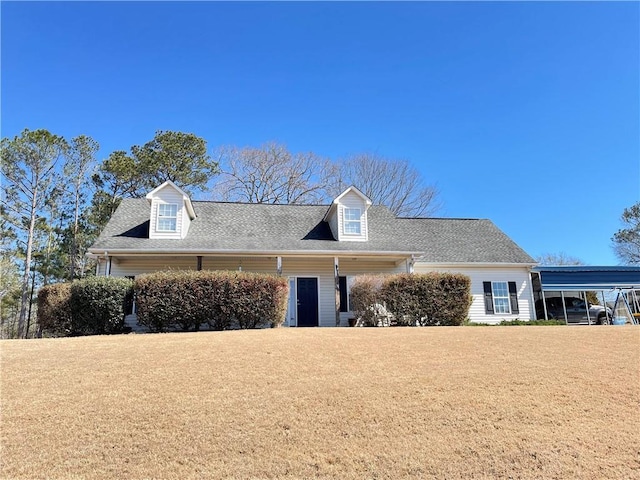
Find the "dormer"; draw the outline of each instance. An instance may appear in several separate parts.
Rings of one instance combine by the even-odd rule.
[[[328,222],[334,237],[339,241],[368,241],[368,233],[367,210],[372,204],[371,200],[359,190],[352,185],[336,198],[332,203],[323,220]]]
[[[150,215],[149,238],[154,239],[182,239],[186,237],[191,221],[195,219],[195,214],[192,204],[188,195],[171,181],[169,180],[147,194],[146,197],[150,204]]]

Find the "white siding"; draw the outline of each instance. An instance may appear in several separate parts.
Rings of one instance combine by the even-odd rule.
[[[340,232],[339,228],[338,215],[338,211],[336,208],[331,214],[329,217],[328,221],[333,237],[335,240],[339,240]]]
[[[338,228],[338,240],[343,241],[367,241],[368,237],[367,206],[363,198],[355,192],[351,191],[340,199],[337,210]],[[345,208],[359,208],[361,212],[361,231],[360,235],[348,234],[344,234],[344,212]]]
[[[149,238],[176,239],[185,238],[190,225],[190,218],[185,206],[184,197],[171,186],[167,186],[154,194],[151,204],[150,226],[149,231]],[[165,232],[157,230],[158,208],[159,204],[177,204],[176,232]]]
[[[168,257],[142,257],[114,258],[112,262],[111,275],[119,277],[130,276],[137,276],[142,274],[165,270],[195,270],[197,266],[197,261],[196,257]]]
[[[415,262],[415,273],[440,272],[463,273],[471,278],[471,293],[473,297],[473,301],[469,311],[469,317],[472,322],[496,324],[504,320],[529,320],[535,318],[532,306],[532,296],[529,271],[527,267],[486,266],[480,267],[466,266],[454,267],[441,267]],[[519,314],[485,314],[483,282],[486,281],[492,281],[515,282],[517,287]]]

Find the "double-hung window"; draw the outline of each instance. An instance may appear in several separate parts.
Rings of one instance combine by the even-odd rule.
[[[158,208],[157,231],[168,232],[175,232],[177,227],[177,204],[159,204]]]
[[[518,295],[516,282],[498,281],[488,282],[483,282],[485,305],[485,314],[519,314]]]
[[[344,207],[344,233],[346,234],[361,235],[361,208],[352,208]]]
[[[492,288],[494,307],[494,312],[497,314],[510,314],[510,300],[509,295],[508,286],[507,282],[492,282]]]

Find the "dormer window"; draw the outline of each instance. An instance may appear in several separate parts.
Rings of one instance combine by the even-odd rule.
[[[344,210],[344,230],[345,234],[360,235],[362,230],[361,227],[361,208],[350,208],[346,207]]]
[[[177,204],[158,204],[157,231],[162,232],[175,232],[177,228]]]
[[[334,239],[338,241],[359,242],[365,242],[369,240],[369,229],[367,215],[367,211],[373,202],[355,187],[351,186],[333,200],[331,205],[325,214],[323,220],[329,224]]]

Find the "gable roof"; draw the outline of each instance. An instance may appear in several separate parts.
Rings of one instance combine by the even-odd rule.
[[[175,190],[178,194],[182,196],[188,213],[192,221],[196,216],[193,208],[191,200],[188,194],[174,183],[170,180],[164,181],[164,183],[157,187],[147,194],[145,198],[150,202],[155,198],[160,191],[166,188],[171,188]]]
[[[339,242],[334,239],[328,225],[323,219],[329,205],[289,205],[253,204],[192,201],[197,214],[186,237],[182,240],[148,239],[150,210],[146,199],[124,199],[99,237],[90,249],[91,253],[115,252],[148,253],[183,253],[204,254],[209,253],[266,254],[289,253],[312,254],[381,254],[424,255],[423,261],[437,263],[456,262],[490,262],[535,264],[534,260],[488,220],[440,219],[415,219],[397,218],[384,206],[373,205],[369,210],[369,240],[365,242]]]
[[[363,193],[359,189],[354,186],[350,186],[334,199],[330,205],[323,218],[324,221],[328,221],[328,220],[332,213],[336,210],[338,205],[342,199],[348,194],[353,192],[362,199],[365,205],[365,211],[372,205],[372,201]]]

